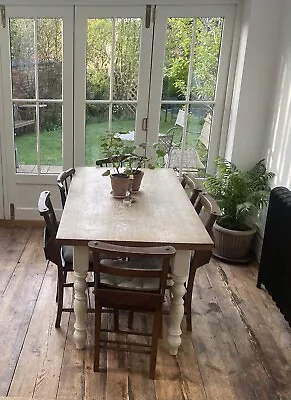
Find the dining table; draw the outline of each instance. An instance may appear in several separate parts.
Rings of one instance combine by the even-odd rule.
[[[170,354],[176,355],[181,342],[181,324],[184,313],[184,305],[185,283],[188,277],[191,255],[197,257],[196,266],[207,264],[210,258],[213,246],[213,242],[191,203],[174,170],[165,168],[144,169],[144,175],[140,191],[133,194],[134,201],[128,206],[122,199],[113,197],[111,193],[110,179],[101,175],[105,169],[93,167],[77,167],[70,186],[69,191],[59,225],[56,239],[59,244],[73,246],[73,264],[75,277],[74,290],[74,311],[75,315],[74,336],[76,347],[81,350],[86,347],[87,333],[86,321],[87,311],[86,277],[88,272],[89,258],[88,242],[93,240],[128,246],[154,246],[171,245],[177,250],[171,270],[172,278],[171,297],[167,338]]]

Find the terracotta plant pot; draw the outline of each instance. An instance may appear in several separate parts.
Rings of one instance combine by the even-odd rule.
[[[124,174],[113,174],[109,177],[111,177],[112,195],[115,197],[121,197],[119,198],[125,197],[128,190],[129,184],[129,179],[128,175]]]
[[[214,236],[215,248],[213,254],[217,256],[228,260],[239,261],[248,258],[251,246],[254,236],[256,232],[256,227],[245,231],[239,231],[227,229],[222,227],[216,223],[213,226],[213,232]]]
[[[140,170],[136,170],[138,171],[135,171],[134,175],[133,175],[134,177],[132,185],[132,191],[134,192],[139,191],[142,179],[144,175],[144,172]]]

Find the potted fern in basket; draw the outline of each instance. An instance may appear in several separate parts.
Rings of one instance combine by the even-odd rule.
[[[204,183],[204,186],[208,193],[216,199],[221,209],[222,214],[217,220],[213,228],[215,247],[214,254],[224,259],[234,261],[243,261],[249,259],[249,253],[252,241],[256,232],[256,227],[255,223],[258,216],[258,211],[263,207],[267,205],[270,191],[269,181],[275,175],[271,172],[267,172],[264,162],[264,160],[259,161],[253,168],[247,171],[242,171],[234,164],[222,158],[216,160],[217,173],[212,176],[208,176]]]

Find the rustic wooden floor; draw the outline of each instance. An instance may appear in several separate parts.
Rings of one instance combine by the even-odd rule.
[[[94,373],[92,369],[93,341],[93,315],[88,316],[88,348],[83,351],[77,351],[72,338],[74,315],[64,314],[61,329],[54,329],[55,313],[55,291],[56,269],[53,265],[47,265],[44,259],[42,247],[42,229],[30,226],[0,225],[0,396],[51,399],[55,398],[79,399],[178,400],[183,399],[258,400],[291,399],[291,330],[268,295],[262,290],[256,288],[257,266],[237,267],[214,261],[198,271],[193,298],[193,334],[183,333],[181,347],[177,358],[168,354],[165,338],[160,340],[158,353],[156,382],[148,379],[148,357],[143,355],[110,352],[102,354],[102,373]],[[147,317],[141,316],[134,321],[138,324],[147,324]],[[164,333],[167,326],[167,315],[164,319]]]

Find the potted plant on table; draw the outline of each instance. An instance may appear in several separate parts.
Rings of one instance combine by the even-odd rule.
[[[131,145],[121,139],[123,133],[119,132],[117,137],[116,133],[109,133],[101,138],[101,145],[104,157],[107,157],[110,161],[114,170],[113,175],[110,168],[103,173],[104,177],[110,175],[113,194],[116,197],[120,197],[125,196],[129,188],[129,183],[132,178],[131,191],[137,191],[139,190],[144,173],[141,169],[145,166],[150,169],[154,169],[155,165],[151,163],[151,159],[145,155],[139,153],[143,151],[145,153],[148,146],[144,143],[140,144],[139,146]],[[164,156],[164,152],[160,147],[160,143],[154,143],[153,147],[157,156]],[[118,190],[117,192],[116,186],[118,186]]]
[[[253,168],[247,171],[242,171],[232,163],[222,158],[216,160],[217,173],[213,176],[208,176],[204,182],[204,186],[207,192],[216,199],[221,209],[222,214],[217,220],[213,227],[213,231],[215,244],[214,255],[226,260],[241,262],[248,261],[251,244],[256,232],[256,227],[255,223],[258,216],[258,211],[268,203],[270,190],[269,181],[275,175],[271,172],[267,172],[266,168],[264,164],[264,160],[259,161]]]
[[[125,161],[134,151],[135,147],[127,144],[119,137],[113,132],[110,132],[105,135],[101,137],[101,146],[103,154],[110,162],[112,164],[113,172],[112,174],[111,169],[104,171],[103,176],[110,176],[111,179],[112,193],[114,197],[125,197],[128,190],[129,184],[129,175],[124,172],[123,166]]]

